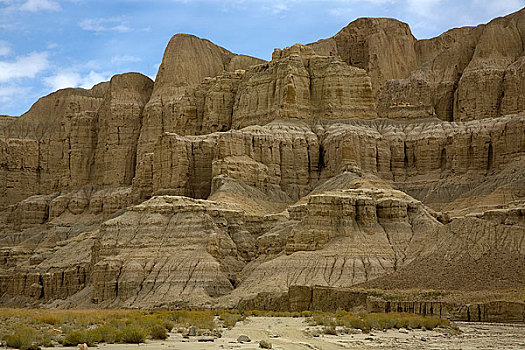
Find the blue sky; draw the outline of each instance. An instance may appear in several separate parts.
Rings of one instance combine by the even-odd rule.
[[[505,15],[525,7],[525,0],[265,0],[151,0],[147,1],[129,0],[0,0],[0,114],[21,115],[40,97],[61,88],[73,86],[89,87],[118,73],[137,71],[154,78],[167,42],[175,33],[190,33],[205,38],[234,52],[270,59],[273,48],[289,46],[295,43],[306,43],[331,36],[354,19],[361,17],[393,17],[408,23],[417,38],[431,38],[453,27],[484,23],[495,17]]]

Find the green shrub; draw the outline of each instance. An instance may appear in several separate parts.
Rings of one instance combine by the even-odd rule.
[[[115,343],[117,336],[118,330],[119,329],[109,322],[96,328],[88,331],[88,334],[92,341],[99,343]]]
[[[142,328],[132,326],[126,326],[118,335],[117,340],[118,342],[127,343],[134,343],[132,344],[145,343],[146,333]]]
[[[35,317],[34,319],[39,322],[44,323],[51,325],[56,325],[60,323],[60,319],[56,315],[50,314],[43,314],[45,315],[40,315]]]
[[[179,326],[184,327],[188,327],[192,325],[196,326],[199,329],[207,329],[211,330],[215,328],[214,313],[210,311],[191,311],[181,310],[179,311],[173,311],[169,313],[169,320],[174,322]]]
[[[326,313],[322,312],[314,312],[312,316],[313,322],[316,325],[329,326],[334,327],[336,326],[336,322],[333,314]]]
[[[439,326],[444,327],[454,328],[448,320],[405,313],[361,313],[357,315],[344,311],[338,311],[335,315],[327,313],[318,312],[314,312],[311,319],[311,324],[324,326],[329,328],[335,325],[350,328],[359,328],[366,332],[372,329],[410,328],[421,328],[432,329]]]
[[[27,327],[22,327],[7,337],[6,342],[7,346],[24,350],[29,349],[33,344],[34,346],[37,339],[37,335],[35,330],[31,328]]]
[[[175,325],[174,323],[168,320],[165,320],[164,322],[164,326],[168,332],[171,332]]]
[[[34,343],[32,344],[31,344],[26,348],[22,349],[25,350],[40,350],[40,346],[38,344]]]
[[[324,334],[337,335],[337,334],[336,330],[334,326],[327,326],[323,327],[323,332]]]
[[[302,317],[307,317],[311,316],[312,313],[309,311],[298,312],[280,311],[273,311],[255,310],[251,310],[249,311],[245,311],[240,314],[247,316],[264,317],[295,317],[293,318]],[[232,312],[234,311],[229,311]]]
[[[152,339],[164,340],[165,339],[168,337],[167,330],[165,327],[159,325],[155,325],[151,327],[150,326],[149,332]]]
[[[62,343],[63,346],[76,346],[76,345],[85,343],[89,346],[93,346],[93,339],[91,338],[92,334],[89,334],[88,331],[84,330],[77,330],[66,334],[66,335]]]
[[[366,331],[366,330],[370,329],[369,325],[360,317],[347,312],[343,314],[340,313],[336,318],[336,321],[338,326],[342,326],[348,328],[361,329]]]
[[[52,341],[51,337],[45,337],[45,339],[44,337],[40,343],[42,346],[47,347],[54,347],[54,345]]]
[[[164,322],[161,318],[156,315],[147,315],[145,316],[139,317],[132,323],[138,324],[141,326],[140,327],[148,329],[154,326],[159,326],[164,327]]]

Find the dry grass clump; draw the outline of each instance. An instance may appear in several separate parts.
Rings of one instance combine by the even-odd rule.
[[[327,334],[335,334],[335,327],[339,327],[356,329],[360,329],[366,332],[372,329],[382,329],[403,328],[414,329],[423,328],[431,330],[437,327],[452,328],[456,328],[449,320],[406,313],[366,313],[354,314],[344,311],[339,311],[335,314],[320,312],[314,312],[311,319],[310,324],[324,326],[323,331]]]
[[[24,326],[19,328],[5,338],[5,342],[7,346],[24,350],[28,350],[37,349],[40,345],[47,346],[51,346],[51,337],[49,333],[36,330],[26,326]]]
[[[62,341],[62,345],[67,346],[74,346],[85,343],[89,346],[93,346],[98,343],[129,343],[133,344],[144,343],[148,334],[150,335],[152,339],[167,339],[167,330],[159,325],[153,326],[149,329],[141,325],[134,324],[132,325],[126,325],[121,328],[106,324],[96,328],[90,329],[80,329],[67,333]]]
[[[221,321],[224,327],[231,329],[236,325],[236,323],[243,320],[247,317],[311,317],[313,313],[310,311],[297,312],[277,311],[253,310],[247,310],[249,311],[241,310],[226,310],[220,312],[217,314],[219,321]]]
[[[216,315],[211,311],[160,311],[112,310],[48,310],[14,309],[0,309],[0,341],[10,347],[26,350],[60,343],[65,346],[73,346],[84,343],[90,346],[100,343],[143,343],[147,338],[156,339],[166,339],[169,332],[175,327],[186,328],[192,325],[199,330],[212,330],[216,327],[214,319]]]
[[[218,320],[221,321],[223,326],[229,329],[233,328],[236,324],[236,323],[245,319],[246,317],[244,314],[238,311],[234,310],[228,310],[226,311],[222,311],[218,313]]]
[[[411,300],[419,300],[423,301],[434,300],[441,300],[452,293],[450,291],[434,290],[422,290],[418,289],[406,290],[387,290],[389,291],[378,289],[355,289],[371,296],[378,297],[384,300],[394,301]]]
[[[161,314],[166,315],[168,320],[176,324],[177,326],[182,327],[196,326],[198,330],[199,329],[213,330],[216,327],[214,319],[215,315],[214,311],[195,311],[179,310],[177,311],[160,311]]]
[[[147,334],[145,329],[139,326],[128,326],[118,333],[118,342],[125,343],[131,343],[135,344],[144,343],[146,339]]]
[[[309,311],[296,312],[280,311],[273,311],[255,310],[251,310],[249,311],[245,311],[242,313],[246,316],[267,317],[295,317],[293,318],[302,317],[311,317],[313,312]]]
[[[152,339],[163,340],[168,338],[168,330],[164,327],[160,325],[154,325],[156,326],[152,326],[149,330],[149,334]]]

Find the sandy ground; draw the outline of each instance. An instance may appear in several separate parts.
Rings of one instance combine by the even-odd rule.
[[[144,350],[156,350],[179,349],[195,350],[206,349],[258,349],[260,340],[264,339],[270,341],[274,349],[369,349],[460,349],[464,350],[495,349],[525,349],[525,325],[486,324],[474,323],[458,323],[462,334],[453,334],[446,330],[423,331],[419,330],[411,330],[406,333],[402,333],[398,330],[374,331],[369,334],[334,335],[322,335],[315,337],[310,334],[318,327],[309,327],[304,318],[287,318],[253,317],[237,324],[232,330],[224,330],[222,337],[210,342],[202,342],[208,337],[198,337],[183,338],[181,334],[172,333],[166,341],[149,341],[145,344],[135,345],[103,344],[98,347],[102,350],[130,350],[137,348]],[[236,339],[242,334],[251,337],[251,343],[239,343]]]

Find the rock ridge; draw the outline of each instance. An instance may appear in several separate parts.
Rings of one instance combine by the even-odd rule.
[[[237,54],[190,34],[177,34],[169,41],[155,81],[139,73],[120,74],[89,89],[63,89],[39,99],[24,116],[16,117],[0,116],[0,306],[190,308],[228,308],[246,305],[304,305],[313,292],[327,296],[327,308],[338,295],[349,302],[363,295],[346,294],[349,288],[446,290],[461,293],[502,293],[502,289],[524,290],[525,134],[524,74],[525,9],[479,26],[453,29],[435,38],[417,41],[407,24],[393,19],[371,18],[356,19],[331,38],[274,50],[270,62]],[[427,310],[427,304],[368,300],[378,309]],[[468,304],[440,306],[462,317],[470,313]],[[508,308],[502,304],[476,304],[492,315],[494,307]],[[333,297],[324,287],[337,288]]]

